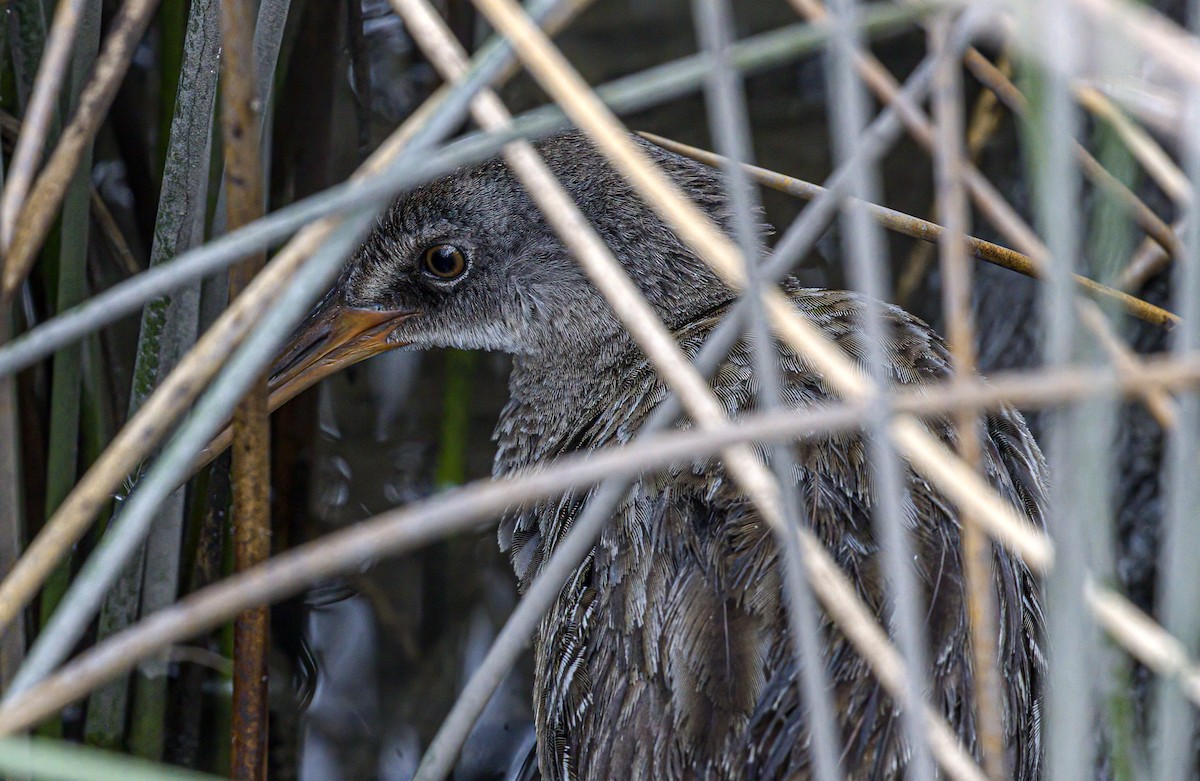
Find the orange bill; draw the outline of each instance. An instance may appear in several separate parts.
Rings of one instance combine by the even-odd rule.
[[[282,352],[274,365],[270,379],[270,407],[273,411],[323,378],[374,355],[400,347],[406,343],[389,341],[390,334],[398,324],[415,315],[413,311],[361,309],[346,306],[336,295],[313,314]]]

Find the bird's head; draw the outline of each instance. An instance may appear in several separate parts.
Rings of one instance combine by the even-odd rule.
[[[276,364],[271,386],[288,398],[319,379],[374,354],[403,346],[497,350],[519,355],[577,356],[624,336],[619,322],[504,162],[495,160],[450,174],[401,197],[382,218],[346,268],[339,281],[301,327]],[[629,184],[609,166],[583,135],[571,132],[535,144],[538,152],[668,325],[681,324],[729,299],[730,293],[635,194]],[[718,172],[640,140],[640,145],[720,225],[728,224],[728,208]]]

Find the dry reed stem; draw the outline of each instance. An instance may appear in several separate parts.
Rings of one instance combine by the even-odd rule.
[[[233,231],[263,216],[264,209],[261,139],[262,123],[257,94],[254,48],[254,21],[249,3],[244,0],[222,0],[220,17],[222,40],[222,122],[227,190],[227,227]],[[265,373],[254,382],[232,415],[233,449],[232,469],[234,570],[245,571],[268,560],[271,548],[269,415],[267,378]],[[261,781],[267,773],[269,609],[260,605],[238,614],[234,626],[231,777],[239,781]],[[242,293],[265,264],[265,253],[259,252],[229,269],[229,296],[235,298]]]
[[[967,159],[977,162],[983,149],[999,128],[1003,117],[1007,113],[994,93],[983,89],[978,94],[971,115],[971,120],[966,130],[966,147]],[[906,307],[925,277],[937,253],[937,245],[922,242],[912,249],[901,273],[896,281],[894,296],[899,306]],[[1006,71],[1011,70],[1011,60],[1006,49],[1002,55],[1000,67]],[[936,202],[930,207],[931,215],[937,219]]]
[[[634,283],[529,143],[517,142],[505,147],[505,156],[514,173],[667,384],[678,394],[686,410],[702,431],[729,423],[723,408]],[[809,530],[800,528],[799,534],[813,587],[830,614],[871,665],[880,680],[898,700],[905,696],[904,669],[900,657],[868,608],[860,601],[854,588]],[[425,0],[391,0],[419,44],[447,82],[459,79],[466,73],[467,59],[456,39]],[[776,479],[746,444],[722,450],[722,458],[732,475],[782,542],[787,545],[787,528]],[[983,778],[973,760],[944,720],[926,705],[925,712],[927,735],[938,761],[952,778]],[[485,130],[502,130],[512,118],[494,92],[484,89],[472,103],[472,114]]]
[[[93,647],[0,710],[0,735],[23,730],[166,647],[214,628],[245,608],[286,598],[321,580],[350,572],[388,555],[396,555],[458,531],[465,531],[515,505],[559,495],[616,476],[630,476],[716,453],[733,444],[756,441],[780,442],[861,428],[873,413],[869,400],[836,402],[805,410],[786,410],[750,415],[710,431],[689,430],[665,433],[630,444],[562,457],[552,464],[505,480],[482,480],[425,501],[393,510],[282,554],[260,566],[207,587]],[[1119,377],[1106,370],[1076,367],[995,375],[988,384],[977,379],[895,390],[891,403],[896,411],[919,416],[942,416],[966,409],[986,412],[1003,406],[1046,407],[1117,393],[1132,396],[1150,387],[1166,390],[1200,389],[1200,354],[1187,357],[1149,359],[1137,377]],[[1144,655],[1169,659],[1179,642],[1154,625],[1146,625],[1124,612],[1098,618],[1112,633],[1128,633]],[[1098,587],[1101,597],[1112,593]]]
[[[1117,279],[1118,288],[1127,291],[1139,290],[1152,278],[1165,269],[1172,257],[1155,242],[1146,237],[1133,255]],[[1180,235],[1186,226],[1183,220],[1177,220],[1172,227]]]
[[[636,147],[626,131],[560,54],[519,8],[506,0],[476,0],[476,5],[511,42],[535,78],[573,120],[684,240],[734,290],[744,289],[745,277],[739,251]],[[1031,568],[1042,572],[1053,558],[1051,541],[970,470],[926,469],[930,455],[959,460],[916,421],[904,427],[896,420],[893,432],[897,444],[919,470],[960,506],[977,513],[995,538],[1019,553]],[[811,322],[799,314],[777,287],[765,293],[763,302],[773,327],[790,348],[814,363],[834,391],[857,399],[874,392],[858,367]]]
[[[1073,277],[1079,286],[1093,295],[1113,301],[1131,315],[1151,324],[1171,329],[1181,321],[1177,315],[1123,291],[1104,285],[1076,273]],[[944,241],[947,229],[941,225],[876,204],[850,199],[860,204],[881,226],[903,235],[934,244]],[[966,247],[973,257],[1036,279],[1041,279],[1039,270],[1029,257],[1014,250],[971,236],[965,236]],[[816,199],[827,191],[824,187],[759,166],[743,164],[743,168],[758,182],[773,189],[808,200]],[[662,147],[714,167],[720,167],[726,160],[715,153],[646,132],[638,134]]]
[[[966,140],[967,158],[973,162],[977,160],[986,145],[992,138],[1000,126],[1004,111],[997,96],[993,93],[985,90],[978,95],[971,122],[967,130]],[[1012,66],[1010,49],[1006,46],[1001,53],[997,67],[1005,74],[1010,73]]]
[[[94,65],[93,75],[81,92],[77,109],[33,187],[18,216],[11,243],[4,256],[3,272],[0,276],[0,300],[11,299],[29,272],[61,205],[62,200],[85,151],[92,142],[126,73],[135,50],[158,4],[158,0],[127,0],[114,20]]]
[[[19,136],[8,170],[3,192],[0,196],[0,249],[6,252],[11,243],[17,220],[40,161],[44,143],[50,135],[50,126],[57,108],[63,82],[73,54],[72,46],[82,11],[82,0],[62,0],[57,5],[23,121],[28,131]]]
[[[973,276],[967,253],[967,233],[970,221],[968,202],[962,177],[962,164],[967,155],[963,139],[962,79],[958,60],[944,55],[938,58],[933,80],[932,101],[937,141],[933,149],[937,213],[946,225],[939,244],[943,307],[947,325],[947,340],[954,368],[953,382],[962,383],[976,373],[976,337],[971,311]],[[960,514],[968,624],[970,635],[978,740],[984,769],[993,781],[1008,777],[998,654],[999,642],[993,566],[993,548],[983,529],[969,513]],[[955,416],[959,453],[965,464],[978,472],[980,468],[979,414],[964,409]],[[928,25],[930,49],[940,53],[950,44],[951,15],[943,12]]]
[[[1128,351],[1121,349],[1122,345],[1110,329],[1100,327],[1106,320],[1105,313],[1093,302],[1087,302],[1090,306],[1079,306],[1078,315],[1085,326],[1092,330],[1101,346],[1109,355],[1117,373],[1135,375],[1139,369],[1140,360],[1130,359]],[[1175,428],[1178,417],[1178,405],[1168,393],[1146,393],[1141,400],[1162,428],[1169,431]]]
[[[963,179],[973,199],[983,214],[1024,253],[1033,264],[1034,271],[1040,275],[1052,260],[1048,249],[1035,232],[976,167],[965,160],[962,167]],[[897,81],[880,61],[868,52],[856,52],[855,63],[863,80],[882,102],[893,107],[916,141],[927,151],[932,151],[934,144],[933,128],[923,110],[905,97]],[[1083,318],[1085,325],[1096,332],[1105,348],[1116,352],[1111,353],[1114,360],[1134,366],[1139,366],[1139,358],[1120,340],[1111,336],[1111,326],[1106,319]],[[815,23],[825,21],[827,13],[820,0],[789,0],[801,15]],[[1147,391],[1146,406],[1157,418],[1157,410],[1162,410],[1169,400],[1150,400],[1156,391]],[[1089,289],[1099,284],[1082,277],[1076,277],[1076,281]],[[1088,303],[1077,300],[1077,306],[1082,307]],[[1160,424],[1167,425],[1167,419],[1159,419]]]
[[[91,212],[96,221],[101,233],[109,244],[111,250],[116,257],[117,265],[129,278],[143,271],[141,266],[136,259],[126,239],[107,204],[97,190],[93,187],[90,191]]]

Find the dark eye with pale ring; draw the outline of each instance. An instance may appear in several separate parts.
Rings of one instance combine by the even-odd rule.
[[[467,270],[467,262],[464,253],[456,246],[449,244],[439,244],[430,247],[424,251],[422,258],[422,265],[426,272],[442,280],[451,280],[461,276]]]

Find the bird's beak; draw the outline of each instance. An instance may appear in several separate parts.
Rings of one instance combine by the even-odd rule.
[[[349,307],[335,291],[301,326],[275,362],[269,381],[270,395],[270,408],[274,410],[323,378],[374,355],[400,347],[407,343],[389,339],[394,329],[402,322],[416,315],[415,311],[362,309]]]

